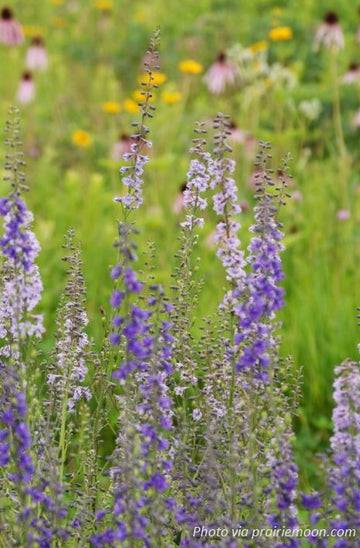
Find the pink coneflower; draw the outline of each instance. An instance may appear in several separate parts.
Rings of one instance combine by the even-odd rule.
[[[314,48],[316,52],[321,46],[327,49],[331,49],[338,50],[344,48],[344,38],[342,30],[339,24],[339,20],[337,15],[334,11],[329,11],[325,16],[323,21],[316,31],[314,42]]]
[[[207,85],[210,92],[214,94],[221,94],[225,92],[227,86],[234,86],[236,78],[237,72],[238,72],[237,67],[226,59],[226,55],[224,52],[220,52],[215,63],[211,65],[204,77],[204,80]]]
[[[3,7],[1,11],[0,20],[0,42],[7,45],[18,45],[24,41],[24,37],[21,25],[13,17],[13,13],[11,9],[7,7]]]
[[[28,50],[26,56],[26,66],[31,70],[37,70],[35,69],[44,70],[48,67],[48,59],[47,54],[42,37],[36,35],[32,40],[31,45]]]
[[[33,101],[35,94],[35,85],[32,76],[31,72],[25,71],[22,75],[19,85],[17,93],[17,99],[19,103],[23,104],[27,104]]]
[[[360,81],[360,65],[356,63],[351,63],[347,71],[344,75],[342,79],[342,82],[348,84],[352,84],[357,82]]]
[[[183,194],[187,187],[187,183],[186,181],[180,185],[178,194],[177,195],[173,204],[172,210],[174,214],[179,215],[183,207],[184,203],[184,194]]]
[[[119,139],[113,146],[111,156],[114,161],[118,161],[123,159],[123,155],[131,152],[131,145],[132,145],[134,141],[132,140],[130,136],[125,133],[124,133],[120,135]]]

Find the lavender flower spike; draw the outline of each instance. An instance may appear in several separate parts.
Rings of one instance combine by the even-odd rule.
[[[25,336],[33,336],[40,337],[44,331],[42,317],[32,312],[41,299],[42,286],[39,271],[35,261],[40,249],[37,239],[31,228],[33,217],[31,212],[27,208],[25,203],[20,197],[21,191],[28,189],[24,184],[24,176],[21,169],[24,164],[19,146],[19,126],[18,119],[7,123],[6,130],[11,135],[6,143],[11,146],[11,150],[6,157],[5,169],[11,173],[11,189],[9,195],[0,199],[0,213],[4,219],[4,232],[0,242],[0,247],[4,258],[3,265],[3,285],[0,297],[0,338],[8,340],[6,344],[1,349],[1,354],[6,355],[9,350],[8,341],[17,342]]]
[[[123,184],[127,187],[127,195],[120,197],[115,197],[113,201],[122,203],[126,211],[138,209],[143,201],[142,195],[143,173],[145,165],[150,158],[142,153],[144,148],[150,148],[152,144],[147,137],[149,130],[145,123],[146,118],[152,118],[155,107],[149,103],[152,96],[152,92],[157,86],[154,82],[153,72],[159,69],[158,64],[158,46],[160,31],[156,30],[150,42],[150,48],[147,53],[146,60],[144,65],[147,76],[147,81],[142,83],[144,90],[140,93],[145,97],[140,103],[142,117],[140,122],[134,124],[137,132],[130,136],[133,142],[131,146],[131,152],[124,154],[123,159],[132,163],[120,169]]]
[[[195,157],[191,159],[189,170],[187,174],[187,179],[186,188],[183,193],[184,199],[184,207],[187,212],[186,219],[180,226],[187,229],[191,232],[195,226],[203,226],[204,222],[203,218],[195,216],[196,209],[205,210],[207,206],[207,200],[200,195],[208,189],[210,177],[209,172],[209,167],[212,161],[210,154],[204,151],[203,147],[206,143],[205,139],[198,138],[193,140],[194,146],[190,149],[190,153],[194,154]],[[198,124],[194,131],[201,134],[206,131],[202,128],[202,124]]]
[[[223,219],[217,224],[216,231],[217,255],[226,270],[228,280],[231,284],[232,288],[225,296],[223,304],[232,307],[236,304],[238,295],[242,292],[245,275],[244,267],[245,265],[244,254],[240,247],[240,241],[237,234],[240,228],[240,223],[233,219],[241,213],[241,209],[238,200],[236,185],[232,175],[235,169],[235,162],[225,154],[232,151],[226,141],[229,131],[228,117],[222,114],[218,114],[214,121],[214,126],[218,131],[214,138],[214,151],[215,159],[209,164],[209,170],[211,177],[210,188],[220,190],[213,197],[213,207],[215,211]]]
[[[255,216],[256,224],[250,228],[254,235],[248,248],[250,255],[246,258],[252,270],[246,281],[246,296],[234,310],[238,318],[238,332],[235,338],[235,343],[240,345],[236,368],[240,370],[247,367],[256,368],[256,376],[263,380],[268,380],[267,369],[271,360],[271,353],[276,349],[277,345],[274,333],[276,325],[274,324],[275,312],[283,306],[283,298],[284,290],[277,285],[284,277],[281,264],[280,253],[284,248],[280,241],[283,236],[276,217],[278,209],[278,205],[283,203],[281,194],[284,190],[285,182],[277,195],[268,191],[268,187],[273,185],[272,181],[267,172],[263,170],[263,174],[259,179],[257,185],[257,195],[258,203],[255,209]],[[265,150],[269,146],[263,144]]]
[[[345,528],[360,528],[360,371],[359,364],[346,359],[341,365],[337,366],[335,370],[336,378],[334,382],[334,399],[336,403],[333,413],[334,432],[330,440],[333,463],[328,472],[328,482],[333,492],[333,502],[336,510],[337,518],[332,523],[333,527]],[[352,546],[351,541],[346,544],[340,544],[340,540],[334,546]]]

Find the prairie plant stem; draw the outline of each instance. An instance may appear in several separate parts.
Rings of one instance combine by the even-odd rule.
[[[348,206],[348,199],[347,178],[348,176],[347,155],[342,125],[341,111],[339,87],[339,82],[337,66],[337,54],[335,51],[331,51],[331,72],[333,87],[333,112],[335,136],[339,155],[339,170],[341,194],[340,201],[340,206],[347,208]]]
[[[68,404],[67,389],[63,398],[61,412],[61,421],[60,436],[59,443],[60,465],[60,478],[59,480],[61,484],[63,481],[64,470],[66,455],[65,438],[66,430],[66,426],[67,404]]]

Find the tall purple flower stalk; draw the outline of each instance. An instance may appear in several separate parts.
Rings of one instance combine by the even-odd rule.
[[[125,220],[129,212],[140,207],[143,201],[142,195],[143,175],[145,165],[149,159],[147,155],[143,154],[144,149],[150,149],[152,145],[151,141],[147,137],[149,129],[145,124],[146,119],[153,117],[152,111],[156,109],[150,102],[153,95],[153,90],[158,87],[154,82],[154,71],[159,70],[158,61],[158,49],[160,33],[159,29],[154,32],[150,42],[150,47],[147,53],[144,65],[145,74],[147,75],[146,81],[141,83],[143,89],[141,93],[144,99],[139,104],[141,111],[141,122],[133,124],[137,131],[130,136],[133,143],[131,146],[131,152],[124,154],[123,158],[131,164],[120,169],[123,185],[128,188],[125,196],[119,197],[115,197],[113,201],[123,203],[125,214]]]
[[[335,370],[336,378],[334,382],[334,393],[335,407],[333,411],[333,418],[334,432],[330,440],[332,460],[328,473],[328,483],[332,490],[333,496],[333,503],[336,517],[332,523],[333,528],[360,528],[360,371],[359,364],[346,359],[341,365],[337,366]],[[337,548],[346,548],[354,545],[352,540],[340,539],[333,545]]]
[[[11,137],[5,142],[11,147],[11,152],[7,154],[5,168],[11,175],[6,180],[11,180],[11,189],[9,195],[0,199],[0,213],[4,220],[4,232],[0,242],[0,247],[3,255],[2,272],[3,283],[0,299],[0,337],[5,341],[0,350],[0,356],[9,356],[19,345],[21,339],[32,336],[40,337],[44,331],[41,315],[34,314],[34,309],[41,299],[42,284],[38,268],[35,261],[40,249],[36,236],[31,230],[32,216],[21,196],[22,191],[28,190],[24,183],[25,179],[22,169],[24,165],[18,137],[19,130],[15,121],[13,126],[9,121],[6,128]]]
[[[291,418],[287,417],[284,418],[279,416],[275,418],[274,433],[274,438],[270,443],[270,447],[266,449],[266,464],[269,469],[268,485],[265,489],[266,495],[266,508],[267,520],[270,527],[284,527],[292,529],[298,526],[297,511],[296,503],[297,499],[298,469],[294,459],[291,443],[291,439],[293,436],[291,425]],[[274,542],[274,547],[278,548],[289,547],[294,548],[300,545],[300,541],[295,538],[283,538]]]
[[[172,461],[169,440],[169,434],[172,429],[172,402],[167,387],[168,377],[172,374],[171,356],[173,341],[169,316],[172,307],[164,301],[162,287],[152,284],[148,286],[140,281],[132,263],[136,260],[135,247],[131,237],[137,232],[126,220],[131,211],[138,208],[142,202],[141,192],[143,167],[148,158],[139,153],[142,147],[152,145],[146,138],[149,129],[144,125],[144,118],[153,116],[149,112],[153,108],[149,103],[153,86],[152,71],[156,68],[158,35],[157,31],[153,37],[145,68],[148,75],[148,82],[145,82],[144,101],[142,105],[142,120],[138,127],[138,133],[133,136],[135,142],[131,153],[124,158],[132,161],[132,165],[123,169],[123,182],[128,191],[125,197],[114,199],[124,204],[124,220],[118,223],[119,238],[115,245],[118,249],[119,263],[110,270],[114,288],[110,301],[112,310],[109,340],[113,350],[112,354],[116,364],[113,377],[121,387],[117,400],[119,431],[110,471],[113,497],[112,517],[108,515],[104,522],[109,526],[103,532],[97,533],[91,539],[94,546],[141,546],[152,547],[161,539],[169,539],[168,525],[173,519],[175,501],[167,495]],[[146,297],[146,304],[142,303]]]
[[[248,249],[247,262],[250,266],[251,270],[246,280],[246,289],[243,296],[239,295],[240,302],[235,309],[235,313],[238,319],[238,332],[235,338],[238,349],[236,368],[239,371],[245,368],[251,368],[254,372],[256,377],[264,381],[268,380],[268,368],[270,364],[272,352],[276,351],[277,345],[275,335],[275,314],[284,304],[283,298],[284,290],[277,285],[284,277],[281,264],[280,253],[284,248],[280,241],[283,237],[277,217],[278,205],[282,203],[283,188],[279,188],[277,195],[269,190],[274,185],[267,171],[263,170],[257,181],[257,191],[256,198],[258,202],[255,208],[255,223],[250,229],[254,234]],[[263,144],[264,152],[269,147]]]
[[[72,431],[68,427],[70,415],[75,412],[80,399],[90,400],[92,395],[89,387],[84,384],[88,371],[86,361],[89,357],[90,347],[87,334],[85,330],[88,320],[85,308],[85,297],[86,293],[82,270],[82,264],[79,245],[74,242],[74,229],[69,229],[64,247],[68,252],[68,256],[63,258],[69,265],[67,276],[67,283],[58,308],[56,322],[57,327],[55,348],[50,358],[47,373],[48,401],[48,423],[54,433],[58,433],[58,452],[60,459],[60,480],[63,481],[64,468]]]
[[[15,522],[12,531],[1,533],[8,536],[7,540],[10,545],[15,542],[32,547],[36,545],[48,547],[56,534],[61,538],[65,538],[66,532],[61,529],[56,529],[53,520],[63,516],[63,509],[58,506],[47,493],[47,481],[36,476],[36,465],[32,452],[32,441],[27,414],[28,409],[26,398],[27,369],[30,364],[27,351],[31,337],[40,337],[43,331],[42,317],[34,314],[33,310],[40,300],[42,286],[38,269],[34,261],[39,251],[39,245],[30,227],[32,216],[21,197],[21,192],[27,189],[24,184],[24,176],[21,170],[24,164],[20,150],[19,131],[19,123],[16,109],[10,109],[10,120],[5,128],[9,136],[7,142],[11,152],[7,154],[5,167],[9,174],[8,179],[11,183],[11,189],[8,196],[0,200],[0,212],[4,219],[4,234],[0,241],[3,275],[0,299],[0,337],[3,343],[0,352],[0,378],[2,389],[0,396],[0,464],[3,471],[1,496],[3,500],[1,505],[8,509],[8,516],[12,515]]]
[[[226,155],[232,151],[226,140],[229,134],[229,117],[219,113],[214,120],[214,128],[218,131],[214,138],[214,158],[208,167],[211,177],[210,188],[219,190],[213,197],[213,209],[223,219],[217,224],[216,231],[217,254],[226,270],[227,278],[231,285],[231,289],[225,296],[223,303],[231,308],[235,305],[237,296],[243,289],[243,285],[246,274],[244,269],[245,265],[244,254],[240,247],[240,241],[238,235],[240,224],[236,218],[242,212],[239,204],[236,184],[232,175],[235,169],[235,161]]]
[[[141,546],[152,547],[158,538],[166,538],[168,534],[167,527],[172,518],[175,502],[165,494],[169,486],[169,476],[172,466],[172,458],[169,448],[168,434],[172,429],[172,401],[168,392],[167,379],[172,372],[171,353],[173,338],[170,333],[171,323],[162,317],[170,312],[170,306],[162,301],[162,289],[154,286],[150,289],[155,293],[148,300],[148,309],[143,309],[132,303],[128,317],[116,316],[117,320],[121,318],[121,329],[116,345],[124,345],[123,360],[113,376],[124,386],[124,391],[118,398],[120,414],[119,419],[119,434],[110,474],[112,479],[114,500],[113,512],[115,519],[111,528],[94,536],[91,540],[95,546],[112,545],[118,541],[124,546],[137,546],[137,542],[142,542]],[[129,282],[124,292],[129,291],[129,284],[139,284],[131,275],[131,283],[128,279],[129,269],[124,275]],[[117,309],[118,301],[114,302],[114,295],[112,301]]]

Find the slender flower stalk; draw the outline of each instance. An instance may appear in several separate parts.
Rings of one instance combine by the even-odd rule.
[[[151,40],[144,64],[144,69],[146,76],[146,81],[142,82],[143,89],[141,92],[143,99],[139,104],[141,111],[141,121],[134,124],[136,132],[130,136],[133,142],[131,146],[131,152],[124,154],[123,158],[131,163],[129,166],[125,166],[120,169],[123,184],[127,187],[127,194],[122,197],[115,197],[113,201],[122,203],[124,207],[124,222],[131,211],[139,208],[143,201],[142,192],[144,166],[148,162],[149,158],[142,152],[146,148],[151,148],[151,143],[147,137],[149,129],[145,124],[146,118],[152,118],[155,107],[150,103],[153,96],[153,90],[159,86],[154,83],[155,78],[152,74],[159,70],[158,59],[159,30],[156,30]]]
[[[59,539],[68,536],[65,530],[55,528],[54,520],[64,516],[64,510],[48,495],[48,482],[37,474],[36,460],[32,451],[33,445],[28,418],[28,408],[26,399],[28,370],[32,364],[28,353],[31,337],[40,337],[44,330],[41,317],[32,313],[40,299],[42,287],[38,269],[34,261],[39,251],[39,245],[30,227],[32,217],[21,197],[21,193],[28,188],[24,184],[24,176],[21,170],[24,164],[20,150],[19,131],[19,123],[16,109],[10,109],[10,122],[5,126],[9,136],[7,143],[10,149],[5,166],[12,186],[8,197],[0,199],[0,212],[4,219],[4,234],[0,241],[4,270],[0,298],[1,315],[0,320],[0,336],[2,343],[0,354],[0,383],[2,387],[0,395],[0,436],[1,468],[8,473],[2,477],[1,506],[5,506],[13,526],[8,537],[8,545],[49,546],[52,539],[57,535]]]
[[[333,413],[334,432],[330,441],[332,460],[328,473],[328,483],[332,490],[336,517],[332,521],[333,528],[360,528],[360,389],[360,373],[359,364],[346,359],[341,365],[337,366],[335,370],[336,378],[334,382],[334,393],[335,407]],[[340,540],[333,546],[340,547],[352,546],[351,541]]]
[[[235,313],[238,319],[238,332],[234,340],[239,346],[236,367],[238,371],[248,367],[252,368],[256,376],[265,381],[269,379],[267,369],[271,362],[271,353],[276,350],[277,344],[274,332],[277,325],[274,321],[276,312],[285,304],[283,300],[284,290],[277,286],[284,276],[281,265],[280,253],[284,248],[280,242],[283,236],[277,218],[277,207],[276,202],[283,203],[282,198],[283,188],[278,188],[278,193],[274,195],[269,190],[274,184],[266,170],[262,169],[258,178],[256,199],[259,201],[255,208],[255,224],[250,229],[254,234],[248,249],[250,253],[247,258],[247,263],[251,266],[251,271],[246,281],[246,291],[243,300],[236,306]],[[269,145],[263,145],[265,151]],[[282,181],[283,187],[286,183]]]
[[[213,209],[222,219],[217,225],[216,230],[217,255],[226,269],[226,277],[232,288],[226,295],[223,304],[231,307],[235,304],[237,295],[243,290],[243,284],[246,275],[244,269],[245,263],[244,254],[240,247],[240,241],[237,235],[241,224],[235,219],[241,211],[237,194],[237,188],[232,175],[235,169],[235,161],[226,156],[232,150],[227,141],[230,131],[229,117],[219,113],[214,121],[214,128],[218,131],[214,138],[214,159],[209,168],[211,177],[210,188],[219,190],[213,197]]]
[[[64,472],[64,466],[67,452],[69,432],[67,428],[68,418],[75,410],[80,399],[91,400],[91,390],[83,384],[87,374],[86,358],[89,351],[89,342],[85,330],[88,320],[84,305],[85,295],[85,287],[81,268],[80,249],[74,243],[74,232],[71,228],[67,233],[64,248],[68,250],[69,255],[63,259],[68,262],[69,266],[67,283],[60,303],[56,322],[57,326],[56,343],[52,358],[52,363],[48,369],[47,382],[49,393],[49,418],[53,417],[53,428],[59,430],[60,480],[62,480]]]

